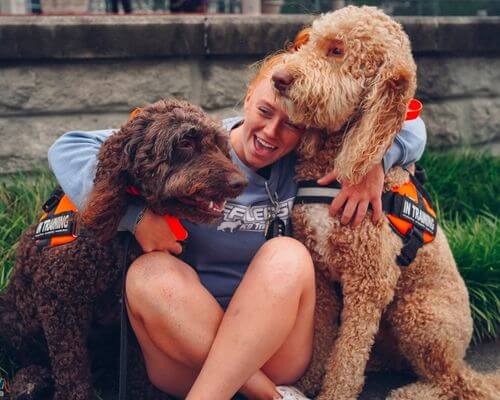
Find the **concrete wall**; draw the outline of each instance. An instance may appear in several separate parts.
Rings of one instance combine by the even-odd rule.
[[[44,163],[48,146],[64,131],[120,127],[132,108],[169,96],[186,99],[200,105],[213,114],[222,117],[238,113],[250,72],[248,66],[293,38],[296,32],[311,20],[310,16],[275,16],[247,17],[233,15],[203,17],[156,16],[0,17],[0,173],[29,169]],[[500,40],[500,18],[454,18],[400,17],[401,21],[411,38],[419,70],[419,98],[424,101],[424,118],[428,127],[430,147],[446,147],[466,144],[496,146],[500,143]]]

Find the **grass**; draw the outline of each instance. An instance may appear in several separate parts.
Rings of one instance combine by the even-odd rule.
[[[500,158],[471,151],[441,153],[426,153],[421,161],[429,176],[429,182],[425,185],[431,193],[438,212],[440,224],[445,230],[460,271],[469,289],[474,325],[474,342],[498,339],[500,323],[500,239],[499,235],[500,221]],[[6,286],[12,269],[17,241],[21,233],[27,225],[36,221],[41,206],[55,186],[55,180],[47,170],[41,170],[35,173],[10,175],[0,179],[0,291]],[[13,367],[0,350],[0,374],[11,373]]]
[[[433,201],[443,206],[439,218],[450,219],[481,215],[485,212],[490,212],[493,216],[498,217],[500,212],[500,162],[500,158],[489,155],[468,150],[463,150],[459,152],[448,152],[444,153],[426,152],[420,162],[425,168],[429,178],[426,186],[433,195]]]
[[[6,286],[11,272],[17,247],[17,241],[26,226],[36,221],[40,213],[41,207],[55,186],[56,182],[51,173],[46,170],[40,170],[33,173],[27,174],[23,173],[15,174],[4,177],[0,180],[0,291]]]

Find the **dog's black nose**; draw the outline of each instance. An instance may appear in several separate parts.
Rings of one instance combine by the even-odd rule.
[[[228,185],[235,191],[242,191],[248,184],[248,180],[243,175],[239,174],[232,174],[229,178]]]
[[[275,88],[279,91],[281,95],[284,95],[294,79],[292,75],[287,72],[283,70],[275,72],[272,76],[272,81],[273,79],[274,83]]]

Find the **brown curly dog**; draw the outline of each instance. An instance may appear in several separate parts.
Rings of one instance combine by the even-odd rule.
[[[487,400],[500,399],[500,381],[496,375],[482,375],[471,370],[463,360],[473,330],[467,291],[442,230],[438,228],[435,240],[419,249],[415,260],[407,267],[400,267],[395,261],[403,245],[402,239],[392,231],[386,218],[375,225],[367,217],[357,228],[342,225],[339,218],[330,216],[328,204],[303,204],[294,206],[293,216],[294,235],[311,250],[317,271],[317,306],[315,320],[315,346],[312,364],[298,385],[312,395],[321,388],[320,399],[355,399],[362,389],[367,364],[374,342],[376,351],[390,367],[408,363],[421,380],[390,393],[390,399],[448,399]],[[300,33],[293,49],[282,55],[273,70],[276,92],[292,121],[323,129],[323,133],[311,134],[305,137],[298,150],[297,180],[316,180],[335,168],[341,182],[357,183],[383,156],[404,122],[407,106],[416,89],[416,66],[412,57],[409,39],[400,25],[375,8],[351,6],[318,18],[309,29]],[[386,177],[384,191],[409,180],[408,171],[395,167]],[[336,327],[339,305],[332,286],[335,281],[340,283],[343,299],[340,327]]]
[[[87,341],[92,325],[101,322],[118,322],[121,278],[118,259],[123,250],[115,232],[130,200],[125,188],[131,185],[137,189],[150,209],[161,215],[166,213],[198,223],[212,222],[221,216],[220,205],[226,198],[238,196],[246,184],[244,177],[230,159],[227,137],[221,127],[207,117],[201,109],[186,102],[171,100],[163,100],[143,108],[103,144],[98,157],[98,165],[93,189],[82,213],[78,239],[68,244],[45,248],[38,253],[33,237],[35,226],[30,226],[21,238],[14,270],[9,285],[0,297],[0,339],[7,345],[20,368],[14,378],[11,386],[14,398],[37,399],[50,395],[50,384],[53,378],[53,398],[57,400],[89,400],[94,398],[92,387]],[[151,387],[147,394],[133,386],[127,394],[130,399],[168,398]],[[128,257],[129,263],[141,253],[139,244],[132,242]],[[147,383],[144,367],[139,377]],[[140,357],[134,359],[133,369],[138,361]],[[138,373],[131,371],[132,378]]]

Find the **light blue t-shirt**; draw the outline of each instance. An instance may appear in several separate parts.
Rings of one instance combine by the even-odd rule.
[[[297,187],[293,179],[296,157],[293,152],[280,159],[271,166],[269,180],[263,177],[245,165],[237,156],[231,149],[231,156],[234,163],[239,166],[250,183],[238,198],[227,200],[223,217],[218,224],[194,224],[187,221],[181,221],[190,233],[181,258],[197,271],[201,281],[216,298],[222,306],[226,307],[243,276],[251,260],[265,240],[263,230],[272,206],[266,187],[266,183],[271,194],[277,193],[279,205],[279,217],[288,224]],[[51,147],[48,154],[49,164],[62,188],[80,209],[93,185],[99,149],[103,143],[115,130],[90,131],[77,131],[68,132],[59,138]],[[407,121],[384,157],[384,167],[385,171],[395,164],[404,165],[410,164],[420,159],[425,147],[426,137],[425,124],[419,119]],[[119,229],[133,231],[137,217],[142,207],[141,205],[130,205],[120,224]],[[229,131],[242,121],[241,117],[225,119],[222,124]]]

